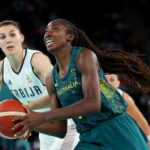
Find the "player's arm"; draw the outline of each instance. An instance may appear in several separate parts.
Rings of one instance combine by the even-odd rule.
[[[62,138],[64,137],[67,131],[67,129],[66,120],[61,120],[57,121],[45,123],[39,126],[35,129],[33,130],[40,132],[47,134],[48,134]],[[52,84],[52,75],[50,72],[47,76],[46,80],[46,84],[49,95],[51,99],[50,101],[51,107],[51,111],[61,108],[61,105],[58,100],[56,94],[53,89]]]
[[[32,59],[32,62],[33,70],[37,76],[38,76],[45,86],[46,78],[46,77],[49,72],[51,72],[51,71],[53,67],[51,63],[49,58],[45,55],[41,53],[38,53],[34,54],[34,55]],[[32,110],[44,108],[50,107],[50,99],[48,95],[44,97],[35,101],[33,101],[27,104],[27,106],[29,106]]]
[[[46,85],[51,85],[48,89],[49,92],[50,90],[51,106],[52,110],[47,112],[38,113],[34,112],[28,113],[28,115],[27,116],[23,116],[17,117],[13,121],[22,120],[21,122],[17,123],[14,127],[14,129],[16,129],[22,126],[23,126],[23,128],[20,133],[19,135],[22,134],[28,129],[32,130],[36,128],[37,126],[42,125],[44,128],[45,124],[49,124],[44,122],[52,122],[60,120],[65,120],[65,119],[77,117],[83,115],[91,114],[95,113],[100,112],[101,101],[100,92],[100,86],[99,75],[98,73],[100,68],[96,55],[91,51],[86,49],[81,51],[77,57],[77,68],[81,71],[82,75],[82,89],[84,97],[83,99],[75,103],[70,106],[62,108],[59,108],[55,109],[56,106],[60,104],[58,102],[56,99],[56,93],[54,93],[54,91],[51,92],[52,82],[50,77],[50,84],[46,83],[48,84]],[[50,129],[50,125],[46,127]],[[38,126],[38,130],[40,130],[39,128]],[[60,125],[61,127],[61,122]]]
[[[81,100],[67,107],[66,107],[59,109],[53,110],[49,112],[43,113],[44,115],[43,121],[52,121],[65,119],[72,118],[84,115],[92,114],[95,113],[100,112],[101,105],[100,88],[99,74],[98,73],[100,69],[97,57],[91,50],[85,49],[78,54],[76,64],[79,71],[81,72],[82,76],[82,82],[81,80],[83,94],[84,98]]]
[[[49,121],[54,122],[59,126],[59,122],[61,127],[63,123],[57,120],[65,120],[65,119],[77,117],[81,115],[85,115],[100,112],[101,101],[100,94],[100,88],[99,75],[98,73],[100,69],[98,61],[96,56],[92,51],[85,49],[80,52],[77,58],[77,64],[76,62],[77,67],[82,74],[82,89],[84,97],[84,98],[78,102],[75,103],[70,106],[62,108],[60,108],[59,103],[57,99],[56,94],[53,90],[52,83],[52,77],[48,77],[47,80],[47,87],[50,97],[51,107],[51,111],[40,113],[40,116],[38,121],[32,121],[33,116],[29,116],[29,118],[24,121],[24,124],[19,124],[27,126],[24,128],[28,128],[32,129],[39,124],[42,124],[36,128],[38,131],[42,132],[44,127],[47,125],[47,130],[51,128],[49,123],[49,126],[48,123],[44,123]],[[50,129],[49,132],[50,134]]]
[[[30,111],[32,110],[27,107],[26,105],[25,107],[27,111],[27,115],[23,117],[16,117],[14,120],[14,121],[19,120],[19,121],[22,120],[22,122],[17,123],[14,127],[13,129],[20,128],[18,127],[23,126],[22,130],[17,133],[16,136],[18,136],[22,135],[27,131],[31,129],[31,130],[33,129],[32,127],[34,126],[34,130],[38,132],[54,136],[61,138],[64,138],[65,135],[67,130],[66,120],[56,121],[43,123],[43,120],[44,116],[42,116],[42,113]],[[53,91],[51,75],[49,74],[47,78],[46,85],[47,83],[47,89],[49,90],[49,94],[51,98],[51,110],[59,109],[61,106],[57,99],[56,95]]]
[[[136,105],[134,101],[131,97],[130,95],[125,92],[124,91],[123,96],[128,105],[127,109],[127,113],[132,117],[133,117],[139,126],[147,136],[150,135],[150,129],[149,125],[147,121]]]
[[[30,109],[35,110],[45,108],[49,108],[50,106],[50,99],[48,95],[46,96],[45,96],[37,100],[29,102],[30,103],[26,104]]]

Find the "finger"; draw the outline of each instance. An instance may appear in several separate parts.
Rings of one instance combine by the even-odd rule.
[[[25,132],[27,131],[27,128],[25,127],[23,127],[20,131],[15,134],[14,136],[17,137],[24,136],[22,135],[26,133]]]
[[[24,120],[25,116],[18,116],[12,119],[14,120],[11,121],[15,122],[19,121]]]
[[[31,111],[31,110],[27,105],[23,105],[23,106],[26,110],[28,115]]]
[[[26,140],[30,137],[28,136],[31,136],[31,131],[28,129],[24,134],[19,137],[20,140]]]
[[[30,137],[28,136],[31,136],[31,131],[29,130],[28,129],[24,135],[24,139],[26,140]]]
[[[13,130],[19,129],[19,128],[23,127],[25,123],[22,121],[23,122],[19,122],[14,125],[12,129]]]

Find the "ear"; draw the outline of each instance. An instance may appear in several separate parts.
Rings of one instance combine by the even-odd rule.
[[[24,39],[24,35],[22,33],[21,36],[21,41],[23,44],[25,37]]]
[[[72,41],[74,39],[74,35],[72,34],[67,34],[67,41]]]

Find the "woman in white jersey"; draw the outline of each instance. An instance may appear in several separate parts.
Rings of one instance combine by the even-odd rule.
[[[48,73],[52,70],[52,66],[48,57],[43,54],[39,51],[31,50],[27,49],[23,49],[22,44],[24,41],[24,36],[21,32],[20,27],[18,23],[10,20],[6,20],[1,22],[0,23],[0,46],[1,50],[0,57],[0,88],[2,84],[2,82],[6,83],[10,90],[16,98],[24,104],[26,104],[32,109],[38,109],[39,112],[48,110],[50,109],[50,102],[48,94],[46,89],[45,82],[45,78]],[[62,127],[60,128],[58,123],[56,121],[55,123],[51,124],[53,131],[53,136],[48,135],[44,134],[47,132],[40,133],[40,149],[43,150],[48,150],[52,144],[56,135],[58,137],[62,137],[65,135],[59,135],[57,131],[61,129],[62,130],[66,130],[66,129]],[[39,130],[44,128],[41,125],[38,129]],[[28,133],[26,131],[27,135],[30,131],[29,130]],[[39,108],[44,108],[45,107],[45,109],[41,109]],[[63,122],[66,124],[64,121],[60,121]],[[38,105],[36,105],[37,103],[38,101]],[[35,102],[30,102],[33,101]]]
[[[107,74],[105,75],[110,85],[116,88],[123,97],[127,103],[128,105],[127,109],[127,113],[133,118],[135,119],[135,120],[139,126],[143,131],[147,137],[148,141],[149,149],[150,147],[150,129],[149,125],[147,121],[144,117],[143,115],[138,108],[135,103],[131,96],[127,93],[123,91],[120,88],[119,90],[120,82],[118,76],[114,74]]]

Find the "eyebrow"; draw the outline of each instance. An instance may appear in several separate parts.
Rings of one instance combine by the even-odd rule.
[[[61,26],[58,24],[53,24],[51,25],[52,27],[57,26]],[[48,25],[45,29],[46,32],[49,28],[49,27]]]
[[[9,33],[16,31],[14,30],[10,30]],[[0,33],[0,35],[4,35],[6,33]]]

